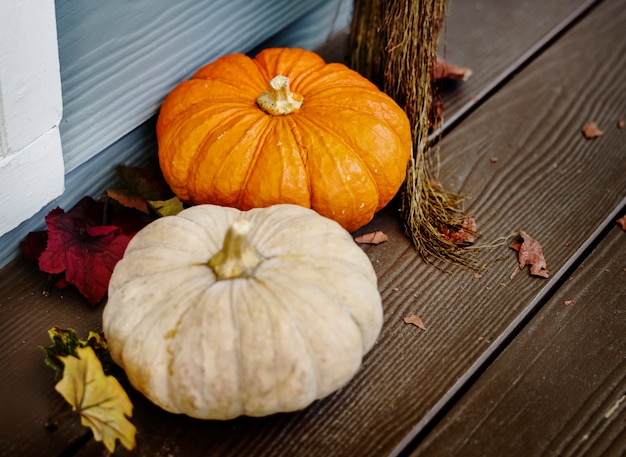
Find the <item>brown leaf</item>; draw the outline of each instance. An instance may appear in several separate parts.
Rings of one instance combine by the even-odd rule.
[[[358,236],[354,239],[357,243],[366,244],[379,244],[384,242],[388,240],[388,236],[382,231],[375,231]]]
[[[426,328],[421,317],[418,316],[414,314],[415,315],[407,316],[409,317],[404,317],[403,319],[406,324],[412,324],[424,331],[426,331]]]
[[[616,222],[621,228],[624,231],[626,231],[626,215],[619,218],[616,221]]]
[[[462,220],[459,227],[451,227],[443,226],[440,230],[445,239],[455,244],[470,243],[474,243],[477,231],[477,225],[475,219],[470,216],[465,216]]]
[[[123,189],[110,189],[106,191],[106,195],[111,198],[115,200],[121,204],[129,208],[133,208],[147,214],[149,213],[147,201],[142,197],[138,195],[132,193],[131,191]]]
[[[148,205],[147,201],[154,200],[168,200],[173,194],[173,193],[161,175],[148,169],[123,165],[118,165],[115,170],[118,176],[124,184],[123,189],[110,189],[106,191],[107,195],[121,204],[127,207],[137,209],[145,213],[149,213]]]
[[[582,127],[581,130],[583,134],[586,139],[593,139],[601,136],[604,135],[604,131],[601,130],[596,123],[592,121]]]
[[[539,276],[546,278],[550,277],[547,268],[547,264],[544,257],[542,248],[539,242],[538,242],[524,231],[520,231],[519,233],[524,242],[512,244],[510,247],[518,252],[519,268],[523,269],[526,265],[530,265],[530,275]]]
[[[470,68],[464,67],[446,62],[443,58],[437,57],[435,68],[435,79],[456,79],[465,81],[471,76],[473,72]]]

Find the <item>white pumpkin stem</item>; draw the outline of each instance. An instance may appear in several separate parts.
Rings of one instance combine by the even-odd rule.
[[[301,106],[303,102],[303,96],[299,94],[290,91],[289,82],[289,78],[282,75],[277,75],[270,81],[268,90],[257,98],[257,103],[262,110],[269,114],[276,115],[286,115],[298,110]]]
[[[218,252],[209,260],[208,265],[214,272],[218,280],[229,279],[243,277],[250,277],[262,259],[255,248],[247,242],[247,236],[251,228],[251,223],[247,220],[239,220],[232,224],[226,233],[222,249]]]

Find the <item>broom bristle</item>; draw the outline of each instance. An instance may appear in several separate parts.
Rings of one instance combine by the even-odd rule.
[[[434,72],[437,55],[437,40],[445,14],[445,0],[354,0],[354,5],[350,39],[350,65],[357,71],[376,84],[396,101],[405,111],[413,129],[413,157],[407,168],[406,178],[400,194],[401,202],[400,211],[405,232],[411,239],[418,253],[427,260],[434,258],[445,260],[461,266],[471,266],[466,250],[446,238],[442,232],[442,227],[462,228],[463,215],[459,206],[464,196],[443,190],[433,183],[438,181],[428,149],[428,137],[433,119],[438,116],[433,108]]]

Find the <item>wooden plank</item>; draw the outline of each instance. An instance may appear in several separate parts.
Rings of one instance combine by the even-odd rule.
[[[614,125],[625,102],[616,75],[626,68],[624,43],[617,40],[624,25],[619,0],[605,2],[459,126],[441,144],[448,185],[474,194],[470,208],[487,240],[524,228],[543,243],[552,275],[549,280],[529,277],[526,270],[509,279],[517,264],[514,253],[505,246],[482,254],[491,267],[479,280],[466,271],[443,272],[421,262],[399,228],[393,207],[382,213],[365,230],[382,229],[391,236],[386,244],[365,248],[375,266],[385,306],[385,324],[380,339],[354,380],[345,388],[301,412],[258,419],[242,418],[227,422],[203,422],[166,414],[137,399],[136,420],[139,431],[138,455],[151,455],[168,452],[181,455],[379,455],[399,452],[406,442],[421,430],[472,373],[494,354],[510,333],[551,291],[558,287],[564,274],[626,197],[625,169],[622,133]],[[597,141],[584,141],[578,128],[591,117],[607,128],[607,134]],[[402,318],[415,312],[423,317],[429,330],[425,333],[403,323]],[[89,442],[77,455],[97,455],[101,445]],[[498,156],[496,164],[489,159]]]
[[[54,389],[54,373],[44,362],[44,354],[40,347],[52,344],[46,331],[54,326],[65,328],[74,328],[82,337],[86,337],[89,330],[98,331],[101,327],[101,309],[93,308],[84,301],[74,289],[56,290],[49,298],[41,295],[47,280],[47,275],[40,273],[34,264],[19,259],[0,272],[0,345],[1,349],[0,392],[0,456],[26,456],[57,455],[75,443],[81,443],[86,431],[76,419],[63,422],[57,431],[51,432],[44,427],[44,423],[64,401]]]
[[[470,67],[474,74],[465,82],[452,81],[443,83],[442,102],[445,108],[444,119],[441,130],[452,128],[456,123],[486,99],[523,66],[599,2],[595,0],[581,0],[566,2],[543,2],[539,1],[509,2],[494,0],[448,0],[448,14],[440,39],[440,54],[452,63]],[[441,134],[439,130],[433,133],[432,139]]]
[[[626,99],[618,75],[626,66],[625,44],[618,39],[626,23],[626,18],[618,1],[605,1],[514,78],[449,135],[442,142],[442,168],[448,188],[472,194],[467,211],[475,216],[487,242],[512,231],[524,230],[539,239],[547,255],[552,278],[543,284],[533,283],[521,284],[520,277],[509,279],[512,269],[500,265],[502,258],[492,253],[490,270],[479,281],[486,289],[483,293],[466,286],[456,291],[457,307],[446,295],[454,292],[445,287],[433,294],[447,305],[440,304],[438,317],[452,320],[443,326],[449,340],[436,343],[436,357],[446,360],[445,372],[437,373],[437,382],[446,382],[448,387],[435,405],[422,417],[397,450],[421,433],[428,424],[469,379],[500,349],[512,333],[558,284],[563,275],[593,242],[626,203],[626,157],[623,144],[623,131],[617,127]],[[580,132],[580,126],[594,119],[607,131],[601,141],[584,140]],[[474,352],[477,343],[484,347]],[[435,361],[429,358],[426,367]]]
[[[626,234],[616,226],[602,242],[508,347],[410,455],[414,457],[439,455],[488,456],[518,455],[531,456],[547,455],[570,456],[574,455],[609,456],[626,455],[626,339]]]

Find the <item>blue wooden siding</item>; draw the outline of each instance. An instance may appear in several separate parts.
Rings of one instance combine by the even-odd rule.
[[[197,68],[221,55],[233,52],[254,53],[263,47],[288,46],[313,49],[325,42],[330,34],[347,26],[351,12],[351,0],[321,0],[303,2],[296,0],[144,0],[56,0],[56,7],[64,109],[61,131],[66,171],[65,193],[30,219],[0,238],[0,268],[17,255],[19,243],[28,232],[45,228],[44,216],[57,205],[67,210],[85,194],[97,197],[115,181],[114,168],[116,164],[145,165],[155,160],[154,118],[163,99],[178,82],[190,76]]]

